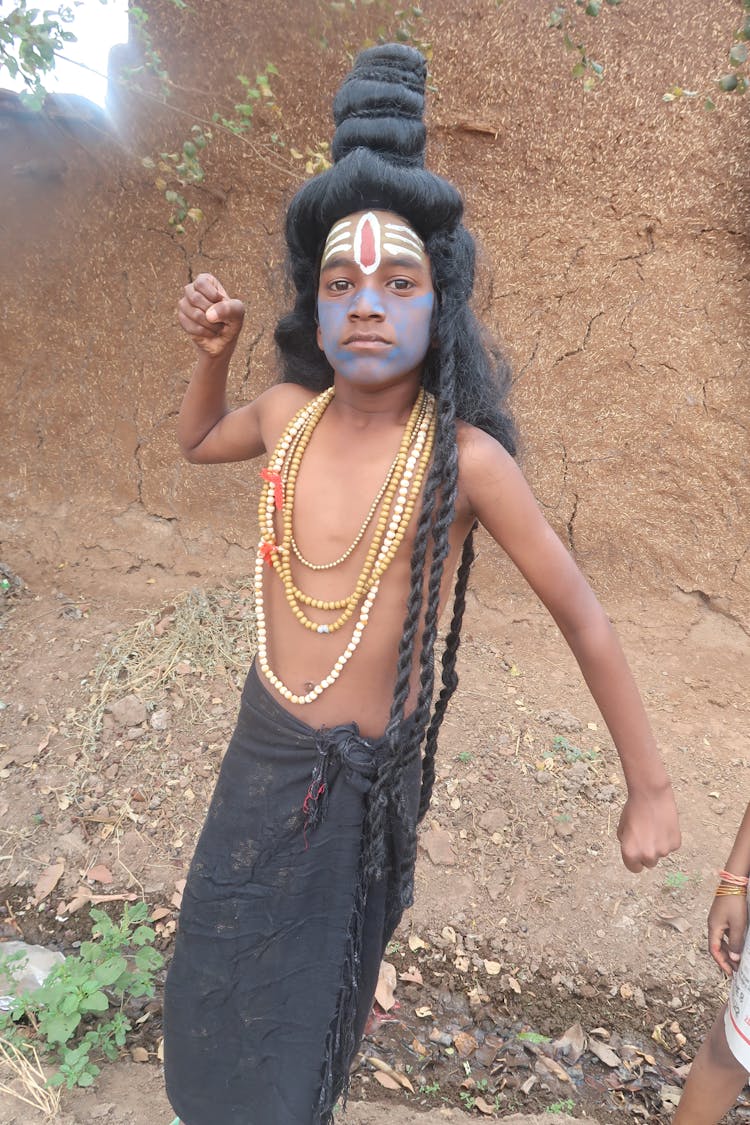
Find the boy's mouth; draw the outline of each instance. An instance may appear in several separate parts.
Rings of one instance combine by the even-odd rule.
[[[390,342],[383,337],[375,333],[361,333],[357,332],[350,335],[343,341],[344,345],[352,345],[360,347],[378,347],[389,346]]]

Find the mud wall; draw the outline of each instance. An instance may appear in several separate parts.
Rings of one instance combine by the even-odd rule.
[[[590,95],[569,75],[573,60],[547,25],[547,0],[428,0],[419,33],[433,44],[433,92],[429,109],[431,167],[454,178],[466,196],[468,222],[484,247],[477,310],[504,342],[515,366],[514,406],[523,436],[524,468],[547,515],[605,598],[621,590],[694,591],[720,611],[750,623],[748,376],[750,286],[747,182],[750,99],[720,98],[713,114],[703,111],[700,98],[664,105],[661,94],[677,83],[705,92],[723,70],[741,6],[732,0],[655,5],[635,0],[579,23],[590,53],[605,64],[605,81]],[[394,33],[392,9],[386,2],[339,13],[322,3],[246,4],[225,0],[179,12],[170,4],[151,4],[151,30],[181,91],[180,102],[202,115],[217,91],[233,91],[234,76],[277,64],[277,111],[261,111],[249,142],[220,138],[207,157],[207,188],[197,196],[207,221],[180,238],[165,225],[168,211],[139,159],[185,136],[185,120],[146,98],[113,91],[114,136],[105,121],[62,113],[47,122],[22,114],[7,100],[0,114],[0,168],[3,336],[2,552],[22,573],[25,566],[158,567],[206,578],[248,571],[254,538],[255,467],[194,467],[179,460],[173,422],[192,361],[173,314],[180,287],[201,270],[212,270],[249,304],[245,332],[234,363],[232,394],[238,403],[274,379],[273,323],[284,303],[281,226],[284,205],[300,179],[300,165],[288,152],[330,137],[329,100],[353,50],[379,29]],[[485,546],[476,582],[486,589],[515,580],[493,547]],[[272,146],[277,131],[288,147]]]

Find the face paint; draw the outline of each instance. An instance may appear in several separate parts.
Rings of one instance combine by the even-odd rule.
[[[404,256],[423,263],[426,259],[424,245],[418,235],[407,224],[390,222],[381,223],[377,215],[371,211],[360,216],[358,220],[343,220],[332,227],[324,247],[321,264],[321,268],[336,255],[352,255],[356,264],[365,275],[373,274],[379,267],[383,258]]]
[[[318,306],[319,327],[318,340],[335,372],[342,378],[373,383],[387,383],[421,368],[431,340],[434,297],[427,256],[421,239],[404,221],[389,213],[366,213],[339,221],[332,228],[323,250]]]

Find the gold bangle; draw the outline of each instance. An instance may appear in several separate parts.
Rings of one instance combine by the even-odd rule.
[[[719,884],[715,892],[714,897],[722,897],[730,895],[737,896],[747,897],[747,888],[735,886],[730,886]]]

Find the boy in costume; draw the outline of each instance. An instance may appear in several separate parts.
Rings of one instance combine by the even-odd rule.
[[[200,354],[179,415],[179,439],[187,459],[204,464],[268,456],[259,511],[260,535],[255,568],[258,656],[245,684],[240,714],[188,877],[165,997],[165,1061],[169,1097],[185,1125],[319,1125],[330,1122],[369,1012],[384,948],[413,894],[417,823],[429,806],[439,728],[457,681],[455,666],[477,521],[503,546],[555,619],[579,663],[621,756],[629,793],[618,831],[625,866],[637,872],[680,846],[675,805],[635,684],[606,616],[564,547],[544,520],[514,461],[515,431],[504,406],[508,370],[483,339],[468,305],[474,278],[474,242],[462,224],[462,201],[455,187],[424,169],[424,59],[411,47],[391,45],[363,51],[334,99],[333,167],[304,185],[289,205],[286,234],[296,305],[276,326],[283,380],[247,405],[229,412],[224,388],[244,309],[210,274],[196,278],[179,303],[179,319]],[[436,627],[456,574],[452,620],[442,659],[442,686],[433,708]]]

